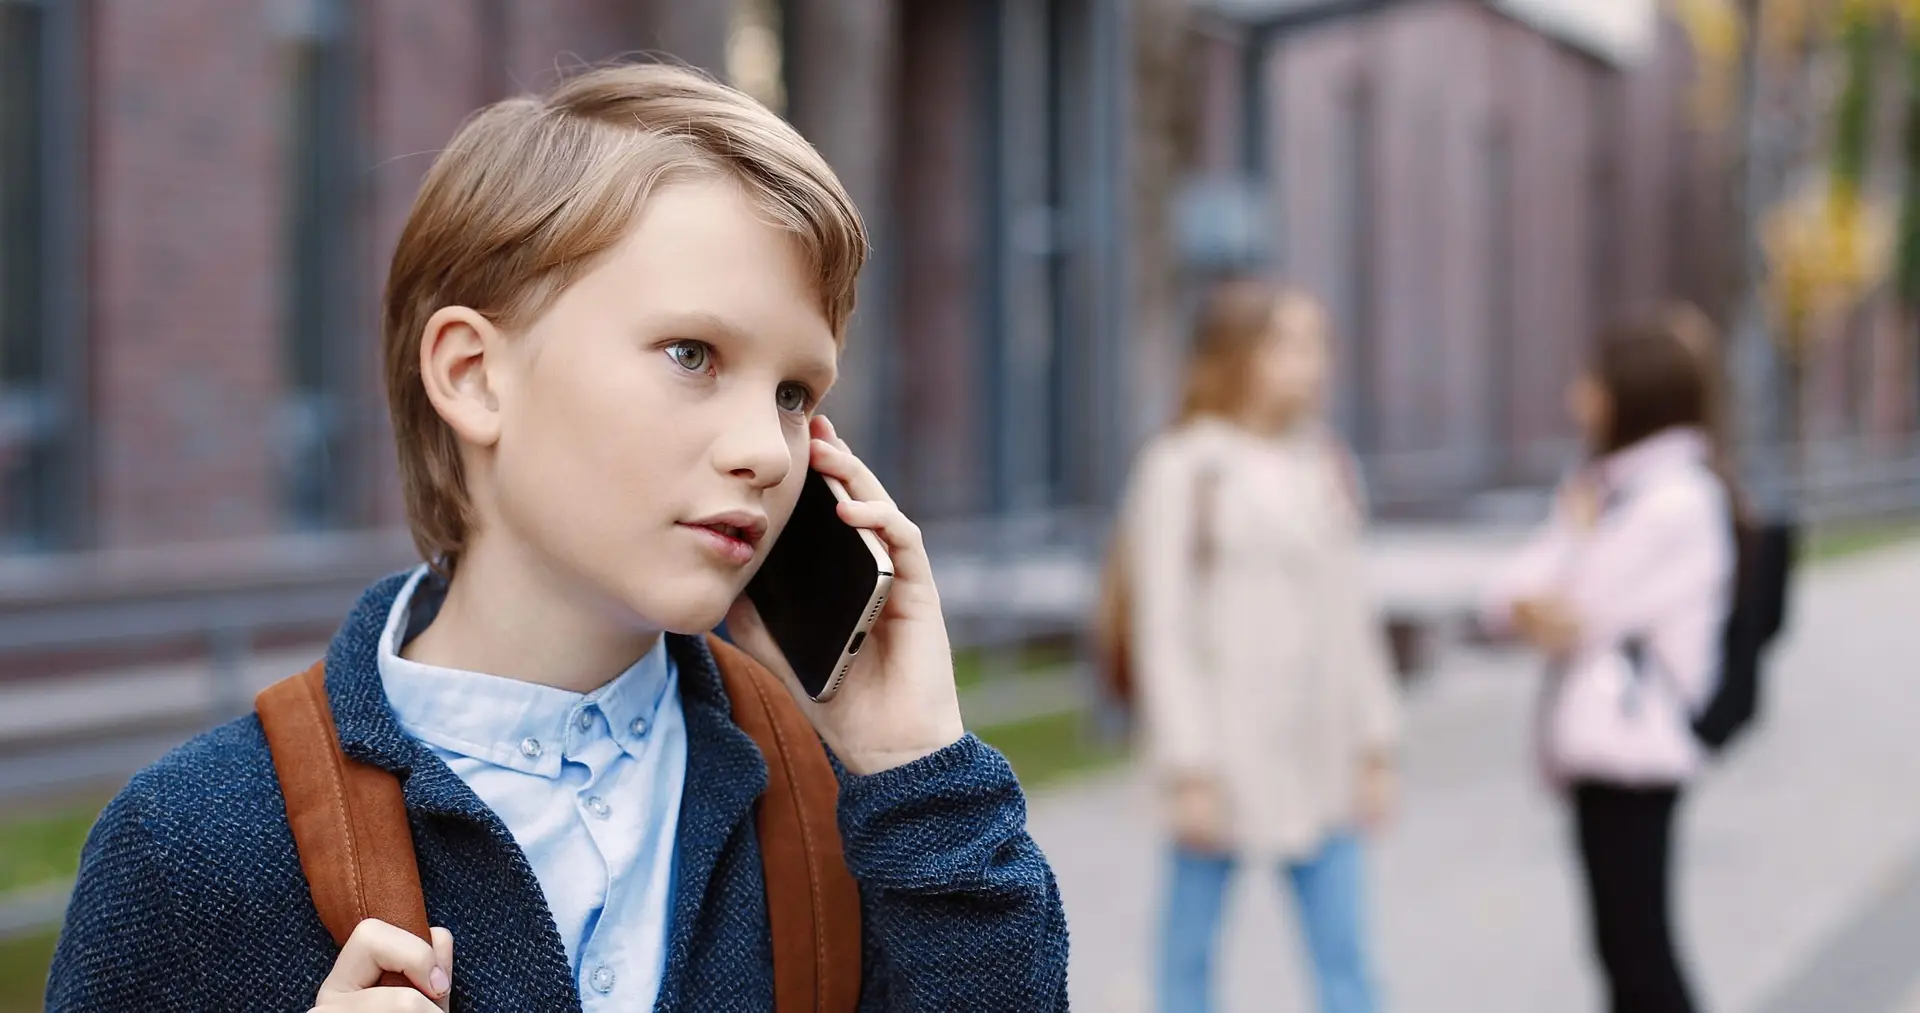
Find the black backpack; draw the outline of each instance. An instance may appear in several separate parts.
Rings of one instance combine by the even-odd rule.
[[[1762,670],[1767,650],[1784,626],[1799,529],[1791,520],[1775,519],[1751,523],[1734,522],[1736,566],[1730,613],[1723,631],[1721,676],[1715,692],[1693,719],[1694,734],[1709,752],[1720,752],[1755,720],[1759,709]]]
[[[1783,519],[1748,524],[1736,518],[1733,522],[1736,563],[1729,613],[1722,631],[1720,680],[1710,699],[1695,714],[1691,725],[1696,738],[1710,754],[1720,752],[1756,719],[1760,704],[1762,671],[1767,650],[1785,624],[1789,589],[1796,551],[1797,525]],[[1624,655],[1638,678],[1663,675],[1644,637],[1633,636],[1622,645]]]

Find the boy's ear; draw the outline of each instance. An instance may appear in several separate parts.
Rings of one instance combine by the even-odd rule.
[[[424,389],[437,412],[464,442],[490,447],[498,440],[500,431],[499,372],[504,362],[504,336],[490,320],[466,306],[449,306],[436,311],[425,324],[420,349],[420,364]]]

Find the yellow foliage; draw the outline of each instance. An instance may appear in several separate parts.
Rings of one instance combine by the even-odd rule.
[[[1732,114],[1741,52],[1747,29],[1739,0],[1667,0],[1670,11],[1693,45],[1698,72],[1693,99],[1696,115],[1711,125],[1723,125]],[[1761,50],[1770,60],[1794,58],[1810,46],[1829,39],[1848,16],[1896,15],[1909,32],[1920,32],[1920,0],[1762,0]]]
[[[1686,32],[1694,48],[1697,65],[1697,76],[1692,99],[1696,116],[1709,123],[1723,123],[1733,112],[1735,85],[1744,33],[1741,15],[1732,0],[1672,0],[1674,15]]]
[[[1769,301],[1789,340],[1831,329],[1808,326],[1848,309],[1880,283],[1891,266],[1895,225],[1891,208],[1866,198],[1847,186],[1822,184],[1773,209],[1761,224],[1761,240],[1769,265]]]

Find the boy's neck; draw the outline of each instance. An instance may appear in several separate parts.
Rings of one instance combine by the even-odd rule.
[[[621,609],[507,547],[476,539],[459,561],[444,602],[430,626],[400,650],[403,657],[419,663],[487,674],[585,694],[613,680],[655,647],[662,632],[619,621]]]

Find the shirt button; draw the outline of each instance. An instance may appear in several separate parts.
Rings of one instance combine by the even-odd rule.
[[[538,739],[531,737],[526,737],[520,744],[519,750],[525,757],[532,759],[540,757],[544,748]]]
[[[604,994],[612,991],[616,980],[615,972],[605,964],[594,968],[589,977],[590,986],[596,991]]]
[[[630,725],[630,730],[633,735],[638,736],[644,735],[647,730],[647,721],[643,718],[635,718]]]
[[[583,710],[578,715],[576,721],[578,728],[582,731],[586,731],[591,728],[593,721],[592,714],[588,711]]]
[[[601,796],[591,796],[586,800],[585,805],[593,815],[605,819],[610,813],[610,806]]]

